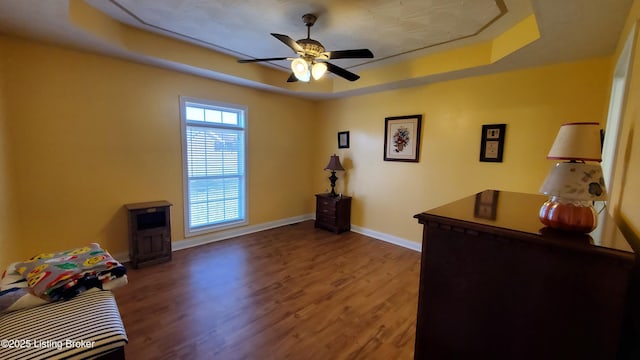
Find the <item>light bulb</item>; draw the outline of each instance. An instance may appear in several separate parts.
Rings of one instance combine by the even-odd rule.
[[[292,61],[291,66],[293,72],[297,79],[301,81],[308,82],[310,79],[310,75],[309,66],[305,60],[301,58],[297,58]]]
[[[315,80],[319,80],[325,73],[327,70],[327,66],[325,63],[319,62],[312,65],[312,75]]]

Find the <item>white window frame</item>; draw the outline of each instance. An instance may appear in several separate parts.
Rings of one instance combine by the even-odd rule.
[[[618,59],[614,70],[613,79],[604,140],[602,152],[602,162],[601,164],[605,181],[606,190],[609,195],[613,194],[613,186],[614,168],[617,157],[618,142],[620,134],[622,120],[626,106],[631,61],[634,57],[634,50],[633,45],[636,39],[636,24],[634,24],[626,40],[622,51]]]
[[[248,194],[247,189],[248,147],[247,142],[248,138],[247,131],[248,127],[247,118],[248,110],[246,106],[217,102],[209,100],[180,96],[180,108],[182,151],[183,175],[184,217],[184,225],[185,237],[198,235],[209,232],[221,230],[248,224]],[[190,124],[200,127],[239,130],[243,132],[244,136],[244,157],[243,161],[244,167],[243,175],[240,182],[241,190],[241,214],[240,219],[191,228],[191,207],[189,195],[189,186],[187,128]],[[237,113],[242,124],[238,126],[214,123],[196,122],[191,122],[186,119],[186,109],[188,104],[193,104],[203,107],[221,111]]]

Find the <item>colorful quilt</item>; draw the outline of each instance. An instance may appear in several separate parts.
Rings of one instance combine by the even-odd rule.
[[[109,290],[127,284],[126,268],[116,260],[96,243],[85,246],[56,253],[45,253],[37,255],[28,260],[12,264],[4,274],[0,286],[0,305],[5,304],[5,310],[14,310],[17,308],[28,307],[46,302],[69,299],[86,290],[93,288]],[[20,301],[28,306],[16,306]],[[35,298],[27,301],[28,296]]]

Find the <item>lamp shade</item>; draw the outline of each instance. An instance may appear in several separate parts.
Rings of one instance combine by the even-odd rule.
[[[339,171],[344,171],[344,169],[341,164],[338,156],[334,154],[330,158],[330,160],[327,166],[326,166],[324,170]]]
[[[298,80],[306,82],[310,81],[311,74],[308,63],[304,59],[300,58],[297,58],[292,61],[291,65],[292,71]]]
[[[606,192],[602,170],[599,164],[590,164],[580,163],[564,162],[562,163],[557,163],[552,169],[540,189],[540,192],[546,195],[560,197],[567,200],[592,201],[606,200]]]
[[[601,161],[600,130],[599,123],[591,122],[577,122],[575,123],[567,123],[562,125],[550,150],[547,157],[549,159],[562,160]]]
[[[312,66],[312,70],[311,70],[313,78],[316,80],[318,80],[325,74],[327,70],[327,66],[325,63],[319,62],[318,63],[314,63]]]

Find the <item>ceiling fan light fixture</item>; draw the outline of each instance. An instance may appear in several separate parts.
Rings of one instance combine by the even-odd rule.
[[[313,76],[314,80],[318,80],[323,77],[327,71],[332,73],[349,81],[356,81],[361,77],[341,67],[325,61],[332,60],[343,59],[374,58],[373,53],[367,49],[357,49],[330,51],[326,51],[325,47],[318,41],[310,38],[310,30],[317,18],[314,14],[305,14],[302,19],[307,27],[307,37],[303,39],[295,40],[286,35],[275,33],[270,34],[294,51],[297,57],[293,59],[288,57],[256,58],[250,59],[239,59],[238,62],[243,63],[264,62],[284,60],[292,60],[291,65],[292,72],[286,81],[290,83],[298,81],[309,82]]]
[[[304,59],[300,58],[295,58],[291,64],[291,68],[294,74],[298,80],[306,82],[310,81],[311,74],[308,63]]]
[[[312,75],[315,80],[319,80],[326,72],[327,70],[327,66],[325,63],[321,62],[317,62],[312,65],[312,70],[311,68]]]

